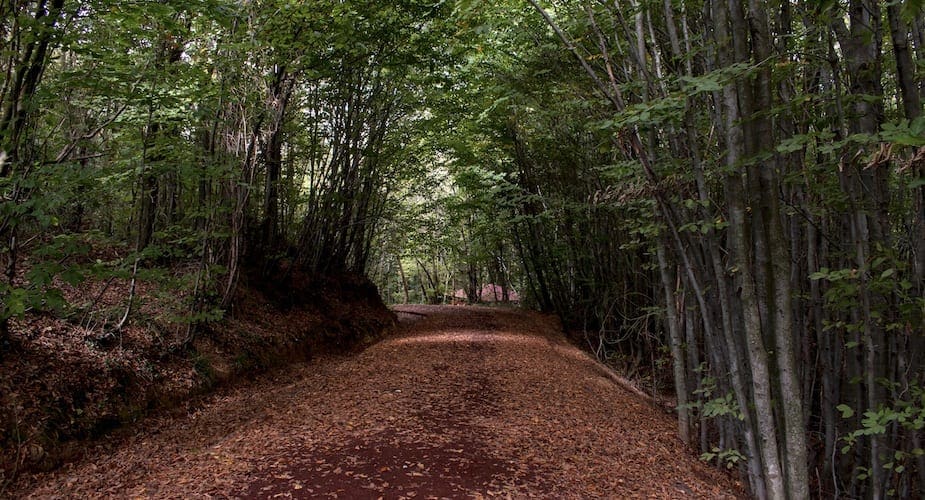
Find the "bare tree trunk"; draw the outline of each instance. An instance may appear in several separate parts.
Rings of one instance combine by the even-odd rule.
[[[265,251],[275,252],[279,243],[279,198],[280,192],[279,188],[282,169],[282,153],[284,141],[283,125],[293,87],[284,68],[277,68],[274,84],[270,90],[269,100],[274,104],[273,117],[264,153],[264,160],[266,169],[263,204],[264,217],[261,229],[261,244]]]
[[[690,420],[687,395],[687,386],[685,362],[683,347],[684,340],[681,334],[676,299],[673,288],[675,281],[671,275],[665,253],[665,244],[659,239],[657,247],[657,255],[664,294],[666,307],[666,321],[669,334],[676,398],[676,409],[678,416],[678,424],[679,436],[685,444],[690,444]]]
[[[914,229],[913,238],[914,243],[913,250],[914,254],[912,280],[920,295],[925,295],[925,185],[917,187],[913,195],[913,225]],[[916,174],[918,179],[925,179],[925,147],[921,147],[911,161],[912,169]]]
[[[779,407],[783,415],[784,433],[782,461],[785,465],[786,481],[789,498],[796,499],[808,498],[807,453],[803,400],[793,332],[793,309],[791,285],[791,257],[781,221],[783,216],[778,199],[781,192],[778,156],[774,155],[775,161],[757,165],[750,175],[759,177],[759,187],[757,194],[763,207],[762,220],[765,226],[756,230],[764,231],[767,248],[762,250],[768,257],[769,267],[766,299],[774,313],[770,318],[776,350],[777,374],[780,390]],[[767,22],[771,14],[764,0],[749,0],[749,21],[751,25],[751,47],[757,60],[762,61],[771,57],[770,31]],[[774,132],[768,117],[749,117],[753,120],[752,155],[757,156],[772,151],[774,147]],[[755,109],[764,110],[773,107],[771,66],[766,64],[757,73],[755,84]]]
[[[0,117],[0,150],[7,154],[6,162],[0,162],[0,177],[8,177],[18,162],[28,161],[28,154],[22,149],[25,143],[23,135],[31,117],[36,111],[32,104],[36,91],[43,76],[47,65],[56,27],[64,5],[64,0],[52,0],[51,5],[45,0],[40,0],[36,5],[33,18],[34,28],[28,28],[27,34],[32,35],[19,58],[14,57],[16,68],[10,82],[5,82],[8,93],[2,97],[3,107]]]
[[[899,2],[888,2],[887,11],[897,74],[897,82],[902,100],[905,117],[911,121],[922,115],[922,98],[923,86],[921,81],[916,84],[915,65],[910,48],[910,28],[903,19],[902,6]],[[913,193],[913,247],[912,280],[916,290],[925,293],[925,186],[918,186]],[[913,171],[918,179],[925,178],[925,161],[920,151],[913,163]],[[920,53],[925,52],[925,47],[919,46]]]
[[[741,178],[736,173],[747,150],[747,136],[742,123],[752,105],[750,92],[743,95],[740,90],[747,85],[726,84],[723,90],[723,108],[727,149],[726,164],[730,172],[726,180],[726,198],[729,214],[729,235],[734,263],[737,269],[749,366],[752,376],[751,386],[760,457],[767,498],[774,500],[787,498],[786,480],[781,467],[771,383],[769,360],[762,333],[763,325],[750,242],[748,238],[749,226],[746,219],[746,203]],[[747,61],[747,27],[742,6],[738,0],[728,0],[728,10],[718,3],[714,3],[714,25],[718,43],[717,54],[724,63]],[[750,190],[749,194],[757,199],[761,194]],[[740,106],[745,106],[745,111],[740,110]]]
[[[230,191],[232,198],[232,210],[230,216],[230,230],[227,263],[227,273],[221,301],[221,309],[228,310],[233,302],[240,274],[240,267],[245,248],[244,231],[246,213],[256,173],[255,162],[257,144],[264,117],[262,114],[254,124],[241,166],[240,175],[230,181]]]
[[[862,343],[864,351],[864,373],[866,408],[873,410],[883,403],[883,389],[878,380],[885,376],[884,365],[886,344],[882,328],[873,309],[884,298],[875,296],[869,288],[872,242],[883,242],[889,237],[884,206],[887,200],[887,166],[876,161],[868,165],[861,164],[860,159],[856,156],[844,170],[848,174],[847,185],[854,212],[851,221],[855,253],[855,265],[860,271],[860,310],[862,325]],[[878,133],[883,117],[883,91],[880,79],[882,75],[880,4],[879,0],[851,0],[849,7],[850,31],[849,45],[844,50],[851,80],[851,93],[856,95],[848,126],[855,133],[874,135]],[[882,498],[885,487],[885,477],[882,465],[883,436],[871,435],[869,439],[868,469],[870,473],[871,495],[874,500]]]
[[[405,273],[401,259],[401,255],[396,257],[399,272],[401,280],[404,299],[404,304],[409,304],[410,302],[408,281]]]
[[[136,249],[140,251],[148,247],[153,237],[159,197],[158,191],[159,187],[158,176],[153,170],[152,164],[162,159],[158,153],[150,153],[151,149],[157,148],[156,140],[160,127],[158,123],[149,123],[145,135],[145,143],[142,158],[143,165],[140,179],[139,196],[140,202],[138,216],[138,231],[136,245]]]
[[[912,120],[921,115],[922,111],[921,97],[916,84],[915,67],[909,45],[909,28],[902,16],[901,10],[902,6],[900,2],[887,2],[887,11],[891,38],[897,73],[897,82],[906,118]]]

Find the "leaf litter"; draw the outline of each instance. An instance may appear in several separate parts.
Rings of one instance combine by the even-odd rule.
[[[477,498],[746,498],[742,485],[700,460],[676,438],[674,417],[618,384],[603,365],[566,341],[557,322],[549,316],[518,310],[449,306],[403,306],[396,309],[402,324],[386,339],[358,353],[320,357],[219,391],[186,409],[147,418],[132,430],[96,441],[82,459],[53,472],[23,477],[13,494],[33,498],[100,497],[197,498],[401,498],[410,499]]]

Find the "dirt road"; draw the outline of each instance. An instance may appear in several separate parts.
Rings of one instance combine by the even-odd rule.
[[[742,494],[729,479],[700,462],[675,439],[673,417],[619,386],[604,367],[565,341],[552,319],[532,313],[484,308],[407,306],[398,309],[403,324],[397,333],[358,354],[318,360],[217,393],[187,412],[145,420],[129,435],[104,439],[77,461],[56,472],[24,479],[13,495],[34,497],[293,498],[734,498]]]

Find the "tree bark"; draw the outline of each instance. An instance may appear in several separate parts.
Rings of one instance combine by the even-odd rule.
[[[4,203],[23,203],[31,196],[31,189],[25,189],[19,181],[27,177],[33,162],[32,138],[23,137],[37,110],[33,101],[53,50],[54,33],[64,5],[64,0],[52,0],[50,7],[46,0],[39,0],[32,21],[35,31],[23,51],[10,55],[11,67],[10,81],[4,80],[5,95],[0,96],[0,102],[3,106],[0,116],[0,179],[17,175],[21,178],[13,182],[8,192],[0,193],[0,199]],[[9,312],[6,307],[7,290],[12,289],[18,265],[19,243],[18,237],[19,221],[12,213],[7,213],[0,221],[0,254],[5,253],[7,262],[4,268],[5,282],[0,297],[0,353],[8,347],[8,328]],[[13,6],[11,11],[17,11],[20,6]]]
[[[276,70],[275,80],[268,97],[273,104],[273,116],[263,156],[266,169],[263,205],[263,221],[261,227],[261,243],[265,252],[274,252],[278,250],[280,233],[279,226],[280,215],[279,206],[280,183],[282,170],[284,137],[283,126],[293,88],[285,68],[281,67]]]
[[[851,224],[855,255],[855,265],[859,271],[860,285],[859,294],[864,358],[863,362],[866,408],[873,410],[883,403],[883,389],[878,380],[885,376],[884,365],[886,344],[882,327],[873,308],[884,300],[870,291],[870,268],[872,242],[886,242],[888,235],[885,205],[887,201],[887,166],[878,162],[863,165],[860,156],[856,154],[845,169],[846,185],[854,213],[851,218]],[[849,7],[850,33],[845,55],[850,77],[850,92],[856,96],[849,118],[848,128],[854,133],[872,135],[878,134],[883,118],[883,105],[881,35],[880,0],[851,0]],[[885,487],[885,477],[881,458],[884,437],[872,434],[869,438],[868,465],[871,497],[875,500],[882,499]]]
[[[769,264],[765,300],[774,312],[769,318],[772,328],[770,332],[774,339],[777,374],[780,391],[778,407],[783,416],[783,453],[781,457],[785,467],[788,497],[792,499],[808,498],[807,451],[802,391],[793,332],[793,309],[791,285],[791,257],[781,221],[783,216],[778,199],[781,192],[779,155],[774,155],[772,161],[761,162],[754,166],[750,175],[758,177],[759,190],[750,194],[757,196],[763,209],[761,221],[765,227],[754,230],[764,232],[765,249],[756,249],[756,253],[764,253]],[[751,48],[757,61],[765,61],[771,57],[770,31],[767,22],[771,15],[764,0],[749,0],[749,21],[751,29]],[[774,131],[767,116],[750,116],[752,137],[751,155],[756,158],[772,153],[774,146]],[[772,96],[772,67],[765,63],[757,73],[755,81],[755,110],[771,109],[774,104]]]
[[[729,213],[729,237],[733,261],[737,270],[748,364],[752,375],[751,391],[756,421],[755,433],[758,437],[758,447],[767,497],[773,500],[787,498],[786,481],[781,466],[771,384],[770,365],[763,337],[763,324],[752,254],[752,243],[748,237],[750,229],[746,217],[746,192],[754,199],[760,199],[760,193],[754,192],[754,185],[744,191],[739,170],[741,161],[746,160],[748,135],[743,126],[743,120],[747,119],[752,105],[750,92],[745,92],[747,85],[730,83],[723,87],[723,113],[725,117],[726,164],[729,172],[725,182],[725,196]],[[748,31],[743,8],[739,0],[728,0],[728,10],[718,3],[714,4],[714,25],[718,42],[717,53],[722,63],[748,61],[747,36]]]
[[[7,82],[8,94],[3,96],[4,108],[0,117],[0,150],[6,153],[7,161],[0,163],[0,177],[8,177],[19,162],[29,162],[28,153],[23,150],[24,142],[23,134],[31,117],[36,111],[33,104],[34,97],[47,66],[54,33],[64,5],[64,0],[53,0],[49,6],[46,0],[42,0],[37,3],[34,16],[36,31],[16,62],[17,69],[11,78],[12,82]]]
[[[675,391],[677,404],[676,408],[678,421],[678,430],[680,439],[686,444],[690,444],[690,420],[687,393],[687,384],[685,362],[683,347],[684,340],[681,333],[676,299],[673,287],[675,281],[670,274],[664,243],[659,239],[656,249],[666,307],[666,323],[668,330],[672,360]]]
[[[909,27],[901,15],[902,5],[899,1],[887,2],[887,11],[892,44],[897,73],[897,81],[905,115],[909,120],[913,120],[922,114],[922,103],[915,77],[915,65],[909,45]]]

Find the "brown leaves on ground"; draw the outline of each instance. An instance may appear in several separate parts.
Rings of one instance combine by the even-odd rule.
[[[85,458],[54,473],[23,478],[15,494],[36,497],[84,497],[395,498],[733,498],[743,496],[741,489],[723,474],[698,461],[675,437],[673,418],[617,384],[607,370],[583,352],[566,342],[553,319],[533,313],[470,307],[415,307],[400,308],[403,325],[397,334],[355,355],[320,359],[217,394],[186,414],[146,420],[133,436],[100,442]]]

